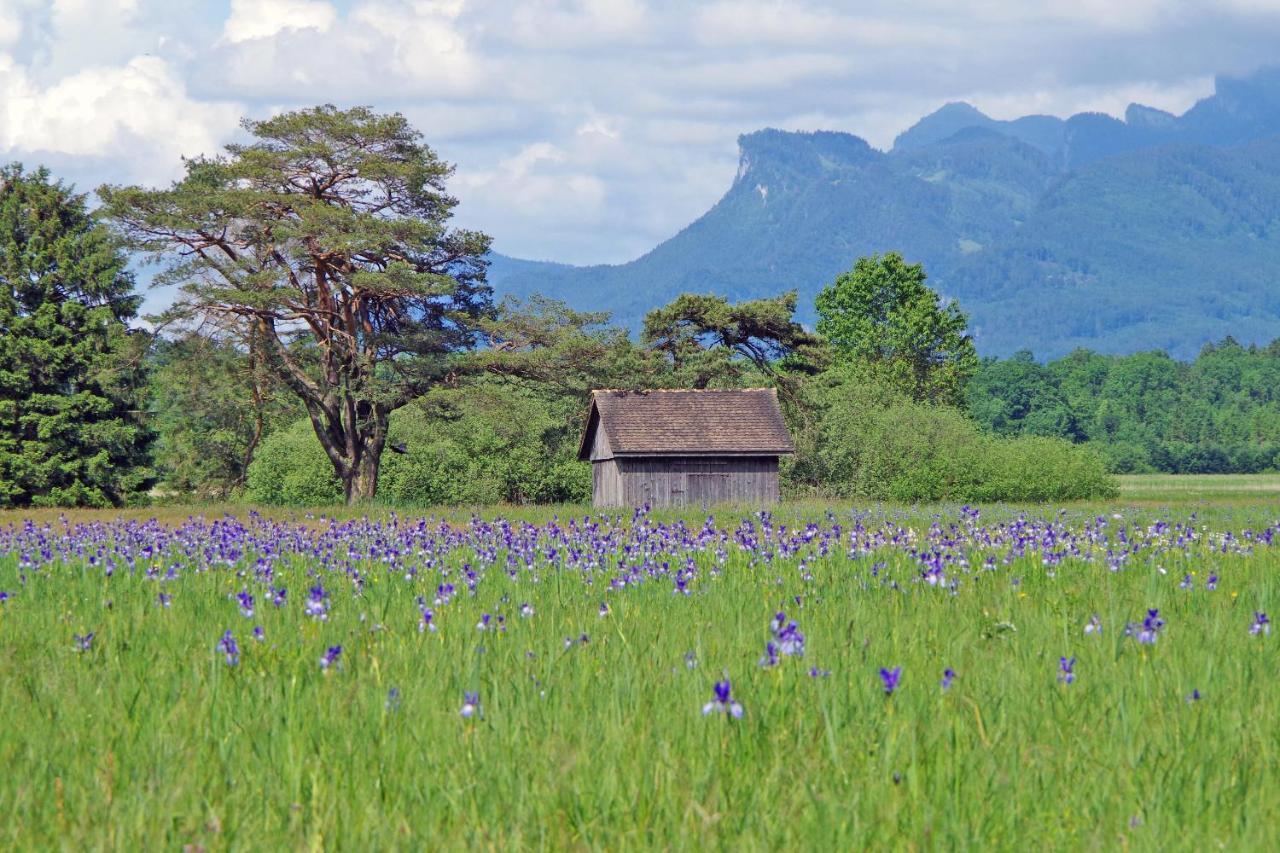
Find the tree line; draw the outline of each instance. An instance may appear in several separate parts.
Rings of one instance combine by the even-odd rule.
[[[448,224],[458,201],[446,191],[451,169],[400,115],[325,106],[244,122],[247,139],[218,155],[185,160],[183,176],[166,189],[102,186],[97,209],[46,171],[7,166],[0,181],[0,506],[129,504],[153,493],[305,504],[378,499],[401,503],[583,500],[589,496],[590,472],[574,459],[584,406],[591,388],[775,386],[799,449],[784,471],[790,492],[914,500],[1071,499],[1114,493],[1107,467],[1157,465],[1151,455],[1126,463],[1136,432],[1115,425],[1145,418],[1164,374],[1151,368],[1152,393],[1088,410],[1099,356],[1079,355],[1094,367],[1076,374],[1020,356],[1006,362],[978,361],[963,312],[929,289],[924,269],[892,253],[862,259],[819,294],[814,331],[795,322],[796,294],[734,303],[713,295],[685,294],[647,314],[638,340],[602,316],[545,298],[495,302],[485,276],[488,236]],[[128,261],[132,251],[161,266],[156,281],[178,289],[174,305],[143,327]],[[1196,436],[1215,435],[1210,417]]]
[[[1206,345],[1192,362],[1179,362],[1160,351],[1108,356],[1081,350],[1042,365],[1026,350],[1008,359],[984,361],[966,388],[966,404],[971,417],[996,434],[1056,436],[1099,449],[1113,472],[1222,473],[1251,473],[1280,470],[1280,339],[1267,346],[1243,346],[1231,338]]]

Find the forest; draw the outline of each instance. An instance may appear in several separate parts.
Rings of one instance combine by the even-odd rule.
[[[498,298],[486,278],[491,241],[482,233],[451,228],[450,169],[401,115],[319,107],[243,123],[253,141],[184,163],[185,176],[167,189],[101,186],[95,203],[43,169],[8,166],[0,179],[0,506],[109,506],[170,499],[237,500],[284,505],[378,502],[402,506],[583,501],[589,497],[590,471],[575,458],[588,392],[594,388],[777,387],[798,451],[783,467],[786,494],[916,502],[1086,499],[1113,496],[1117,471],[1246,472],[1275,470],[1280,443],[1280,413],[1274,400],[1280,345],[1244,348],[1228,338],[1185,364],[1158,352],[1109,357],[1081,350],[1043,365],[1026,351],[1007,359],[980,359],[963,308],[930,288],[926,270],[890,250],[858,258],[818,292],[812,327],[802,324],[796,291],[740,301],[710,293],[685,293],[646,312],[640,332],[542,295]],[[155,281],[179,288],[178,300],[160,316],[140,318],[134,266],[146,260],[162,267]],[[732,294],[731,282],[707,288]]]
[[[968,414],[996,434],[1057,436],[1098,449],[1114,473],[1257,473],[1275,471],[1280,464],[1280,406],[1276,397],[1280,375],[1280,339],[1264,347],[1241,344],[1229,337],[1220,342],[1206,344],[1192,362],[1177,361],[1160,351],[1109,357],[1082,349],[1042,365],[1026,350],[1007,359],[986,359],[965,389]]]

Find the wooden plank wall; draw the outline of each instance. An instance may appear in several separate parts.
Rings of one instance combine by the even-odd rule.
[[[684,506],[708,506],[724,503],[767,505],[777,503],[779,496],[777,457],[675,457],[677,458],[617,459],[619,493],[615,501],[614,486],[599,471],[601,463],[595,463],[596,474],[595,506],[639,506],[647,502],[653,507]]]
[[[601,461],[592,462],[593,474],[593,506],[600,507],[615,507],[624,505],[622,479],[617,461],[612,459]]]
[[[600,460],[605,460],[612,459],[613,455],[608,440],[607,435],[602,425],[597,423],[593,416],[593,423],[596,423],[596,427],[590,452],[590,459],[594,462]]]

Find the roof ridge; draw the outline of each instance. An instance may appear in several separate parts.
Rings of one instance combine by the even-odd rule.
[[[676,388],[634,389],[592,389],[591,394],[633,393],[638,394],[663,393],[737,393],[760,392],[773,392],[777,390],[771,386],[759,387],[722,389],[710,388],[696,388],[692,389]]]

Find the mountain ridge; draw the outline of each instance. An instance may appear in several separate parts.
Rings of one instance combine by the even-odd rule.
[[[1248,78],[1219,78],[1216,92],[1179,116],[1133,103],[1122,120],[1100,114],[995,120],[962,101],[946,105],[902,132],[889,151],[878,151],[858,136],[840,131],[789,132],[768,128],[739,136],[739,170],[727,191],[706,213],[643,255],[624,264],[578,267],[495,256],[491,275],[498,293],[546,293],[586,310],[612,310],[618,321],[636,329],[644,313],[683,292],[717,292],[734,299],[757,298],[796,288],[801,294],[801,320],[813,322],[812,297],[859,256],[893,249],[925,264],[935,287],[970,313],[980,352],[996,355],[1031,347],[1041,357],[1055,357],[1079,345],[1110,353],[1159,347],[1186,358],[1207,341],[1231,334],[1246,342],[1280,337],[1280,302],[1270,296],[1280,264],[1280,69],[1266,69]]]

